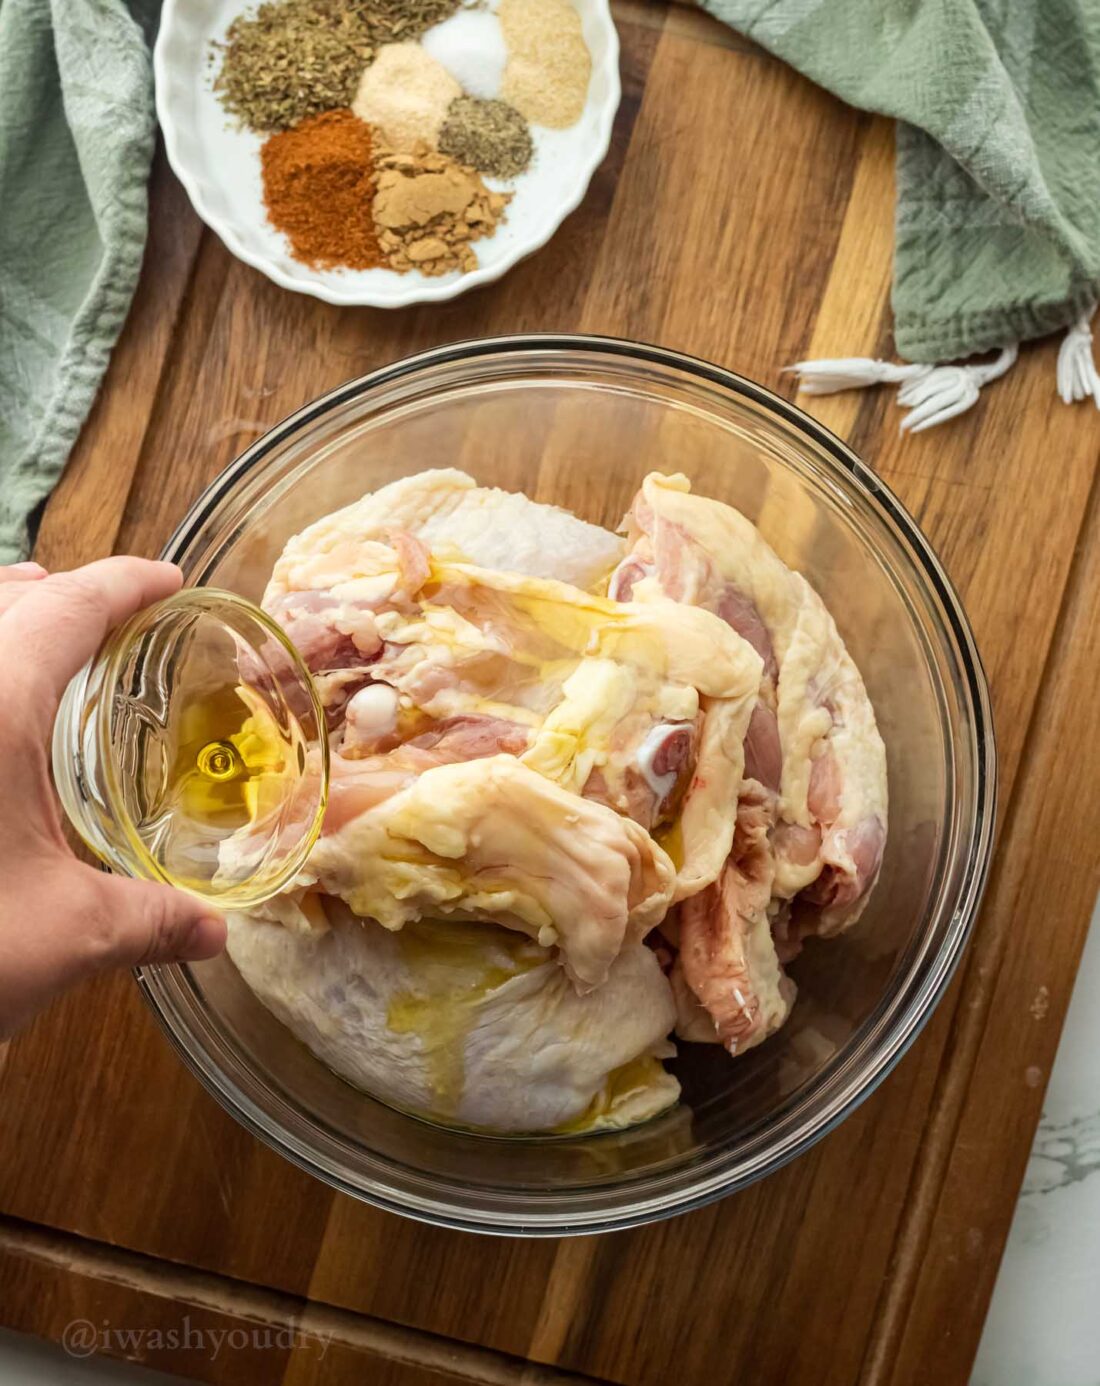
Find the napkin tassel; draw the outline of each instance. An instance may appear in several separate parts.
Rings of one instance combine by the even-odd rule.
[[[882,383],[898,385],[898,403],[910,411],[899,425],[902,432],[921,432],[966,412],[978,399],[983,386],[1005,374],[1017,360],[1019,346],[1011,344],[1002,349],[995,361],[974,365],[940,365],[916,364],[902,365],[866,358],[848,358],[799,362],[785,369],[798,375],[800,391],[809,394],[825,394]]]
[[[910,411],[900,424],[901,432],[921,432],[965,412],[977,401],[982,386],[1006,373],[1018,357],[1017,345],[1008,345],[991,363],[980,365],[956,365],[898,364],[867,358],[841,358],[799,362],[785,369],[798,375],[801,393],[820,395],[881,384],[898,385],[898,403]],[[1100,376],[1094,359],[1091,323],[1095,305],[1069,328],[1059,350],[1056,371],[1057,392],[1067,405],[1091,398],[1100,409]]]
[[[1058,394],[1066,404],[1074,403],[1091,397],[1100,409],[1100,378],[1093,358],[1090,320],[1094,309],[1082,315],[1068,331],[1061,345],[1058,356],[1056,374]]]

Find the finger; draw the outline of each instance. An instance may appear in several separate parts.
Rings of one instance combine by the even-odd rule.
[[[0,616],[29,591],[35,582],[47,576],[46,570],[36,563],[26,563],[0,567]]]
[[[101,560],[72,571],[52,574],[34,583],[4,615],[2,636],[11,653],[19,653],[37,712],[52,721],[57,702],[69,681],[99,648],[109,630],[140,609],[177,591],[183,580],[179,569],[172,564],[129,557],[115,557]]]
[[[106,926],[94,942],[89,961],[93,970],[170,962],[199,961],[214,957],[225,948],[226,923],[209,905],[184,892],[165,885],[96,873],[99,882],[97,919]]]
[[[47,570],[36,562],[29,561],[0,567],[0,584],[17,583],[37,580],[47,576]]]

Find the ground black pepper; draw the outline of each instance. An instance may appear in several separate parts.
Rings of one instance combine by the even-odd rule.
[[[439,150],[458,161],[493,177],[510,178],[522,172],[530,162],[533,150],[532,138],[526,120],[516,109],[501,100],[482,100],[462,95],[451,103],[439,135]]]

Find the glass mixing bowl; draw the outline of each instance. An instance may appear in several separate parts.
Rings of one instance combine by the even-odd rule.
[[[682,1045],[674,1067],[684,1087],[680,1107],[633,1130],[576,1137],[495,1138],[436,1126],[382,1105],[334,1076],[261,1006],[225,957],[197,965],[144,967],[138,979],[157,1016],[193,1071],[236,1117],[289,1158],[350,1195],[429,1222],[488,1232],[556,1235],[628,1226],[679,1212],[743,1187],[803,1152],[845,1116],[880,1082],[926,1021],[959,959],[985,883],[994,817],[995,757],[988,694],[974,641],[956,594],[918,528],[888,489],[839,441],[792,405],[726,371],[665,350],[606,339],[534,336],[472,342],[435,350],[353,381],[303,409],[254,444],[198,499],[165,550],[193,584],[224,588],[256,600],[285,541],[309,522],[399,476],[430,467],[459,466],[485,484],[520,490],[614,528],[648,470],[683,471],[701,493],[733,503],[754,520],[788,564],[804,573],[822,595],[865,678],[888,751],[891,823],[881,878],[861,922],[838,940],[812,941],[790,968],[800,992],[789,1023],[775,1036],[735,1061],[715,1046]]]

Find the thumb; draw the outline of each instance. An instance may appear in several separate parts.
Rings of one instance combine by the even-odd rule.
[[[165,885],[104,875],[101,879],[105,907],[111,918],[109,945],[100,960],[102,966],[137,966],[153,963],[200,961],[214,957],[224,949],[226,938],[226,923],[209,905],[181,891]]]

